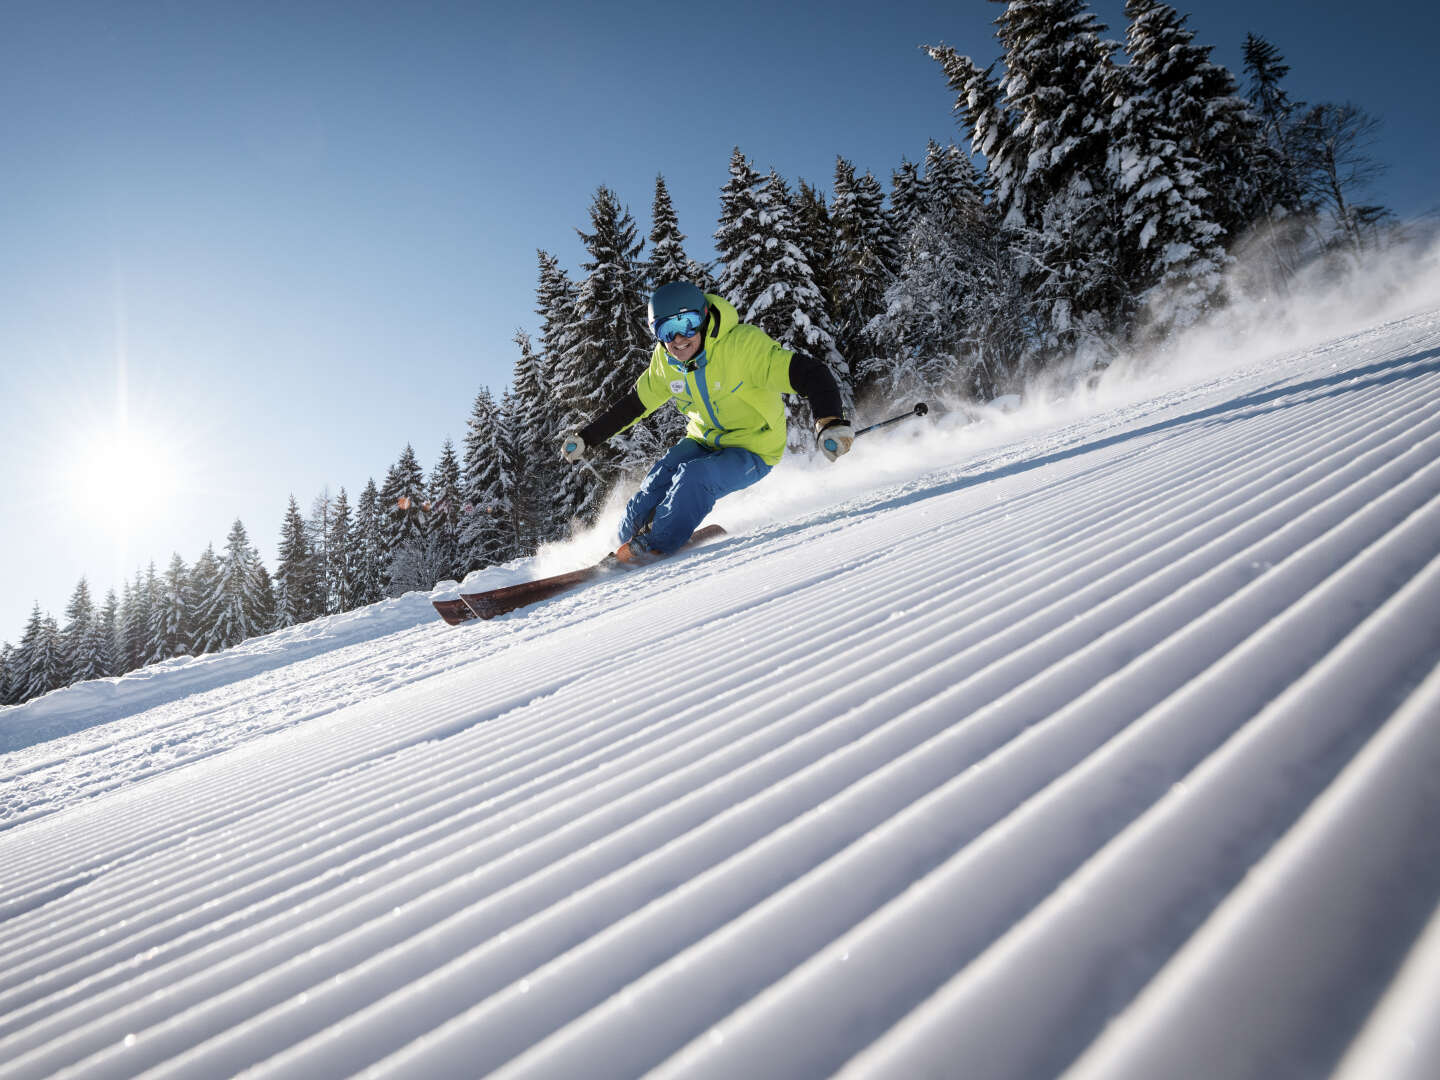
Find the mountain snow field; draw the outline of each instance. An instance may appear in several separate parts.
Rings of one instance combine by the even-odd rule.
[[[445,626],[421,593],[0,711],[0,1078],[681,1077],[1231,1078],[1433,1079],[1440,1056],[1440,316],[1435,303],[1305,344],[1247,349],[1040,403],[908,421],[864,437],[837,463],[797,458],[715,509],[729,537],[487,622]],[[610,546],[608,527],[468,581],[476,589],[589,563]]]

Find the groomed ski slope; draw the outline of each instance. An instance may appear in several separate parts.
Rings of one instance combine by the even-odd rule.
[[[225,670],[174,664],[178,692],[126,713],[127,687],[78,688],[0,715],[13,750],[0,759],[0,1077],[426,1077],[924,1077],[1006,1078],[1435,1077],[1440,1016],[1440,314],[1431,311],[1181,382],[1147,382],[1048,412],[897,426],[836,464],[794,462],[715,513],[738,536],[491,622],[447,628],[411,596],[330,630],[297,631]],[[603,535],[546,557],[584,563]]]

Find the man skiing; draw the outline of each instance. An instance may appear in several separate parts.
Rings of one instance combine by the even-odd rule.
[[[856,434],[844,414],[839,390],[827,367],[805,355],[785,349],[757,327],[741,323],[733,305],[689,282],[671,282],[656,289],[649,302],[648,321],[657,342],[650,364],[631,390],[580,430],[564,437],[561,454],[570,463],[579,463],[588,448],[598,446],[671,400],[688,420],[685,438],[656,462],[628,504],[619,529],[620,548],[614,553],[621,562],[638,565],[681,548],[720,497],[758,482],[781,459],[786,443],[786,420],[782,394],[799,393],[809,401],[821,452],[832,461],[848,451]]]

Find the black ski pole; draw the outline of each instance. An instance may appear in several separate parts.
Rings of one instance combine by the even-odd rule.
[[[925,416],[928,412],[928,406],[924,401],[916,404],[912,410],[870,425],[855,432],[855,438],[880,428],[894,424],[914,416]]]

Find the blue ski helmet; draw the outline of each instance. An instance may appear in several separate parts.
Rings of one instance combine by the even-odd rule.
[[[648,323],[652,331],[660,321],[685,311],[693,311],[705,316],[707,306],[706,296],[702,290],[690,282],[678,281],[664,284],[655,290],[651,297],[648,307]]]

